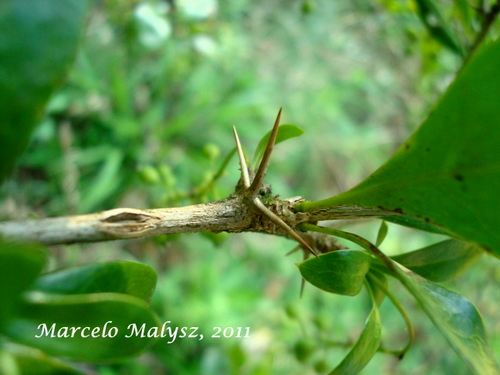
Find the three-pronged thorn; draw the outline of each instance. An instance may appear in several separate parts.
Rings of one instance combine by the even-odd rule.
[[[239,138],[235,127],[233,127],[234,134],[241,170],[241,179],[244,189],[243,193],[248,196],[255,207],[274,224],[279,227],[291,237],[300,243],[301,246],[312,254],[318,256],[315,250],[284,221],[267,207],[262,202],[259,197],[259,190],[261,189],[266,172],[269,165],[271,156],[278,132],[282,109],[280,108],[276,119],[268,142],[263,157],[252,182],[250,179],[249,172]]]

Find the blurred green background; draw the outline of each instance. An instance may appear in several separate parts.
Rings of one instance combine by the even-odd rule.
[[[234,146],[231,126],[236,126],[249,155],[272,125],[279,108],[283,107],[282,123],[292,123],[304,129],[307,134],[277,146],[266,180],[281,197],[302,196],[311,201],[330,197],[353,186],[379,167],[420,124],[462,64],[461,57],[431,37],[417,15],[415,1],[339,1],[189,0],[177,1],[97,0],[77,60],[66,83],[51,99],[47,113],[12,178],[4,183],[0,191],[0,219],[17,219],[85,213],[118,207],[152,208],[191,204],[223,198],[232,192],[239,176],[235,158],[215,186],[207,185]],[[54,247],[52,269],[96,261],[126,259],[148,263],[160,273],[153,305],[163,319],[175,326],[199,327],[206,339],[179,339],[169,345],[163,338],[152,350],[137,358],[119,363],[81,367],[94,374],[317,374],[331,370],[349,350],[345,343],[356,341],[371,307],[364,290],[358,298],[329,295],[307,286],[303,297],[299,298],[300,278],[295,264],[301,260],[301,254],[284,255],[296,245],[287,239],[251,234],[192,234],[98,244]],[[451,367],[456,375],[470,373],[404,290],[397,290],[415,323],[416,345],[401,362],[388,354],[378,353],[363,374],[445,374]],[[445,286],[471,300],[482,314],[495,353],[500,360],[498,265],[484,255],[468,272]],[[463,1],[437,3],[459,40],[472,40],[479,28]],[[440,238],[391,225],[382,249],[390,255],[417,249]],[[395,309],[387,302],[382,305],[384,346],[397,349],[406,343],[405,325]],[[214,327],[250,327],[250,338],[210,338]],[[373,241],[379,225],[378,221],[340,224]]]

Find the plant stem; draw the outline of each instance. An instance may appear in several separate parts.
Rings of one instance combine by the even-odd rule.
[[[375,283],[390,300],[399,312],[404,320],[406,324],[408,332],[409,337],[408,342],[405,347],[399,350],[388,350],[384,348],[381,348],[381,351],[395,355],[400,359],[406,354],[413,344],[414,340],[414,331],[413,326],[406,312],[399,302],[381,282],[374,277],[370,276],[370,274],[366,274],[369,281]]]
[[[49,245],[136,238],[168,234],[194,232],[210,231],[214,232],[229,231],[237,232],[254,228],[259,229],[252,222],[252,214],[240,197],[234,195],[216,202],[181,207],[143,210],[128,208],[119,208],[91,214],[31,220],[4,222],[0,223],[0,234],[8,238],[22,240],[30,240]]]

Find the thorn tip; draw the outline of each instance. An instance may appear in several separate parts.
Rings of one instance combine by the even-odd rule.
[[[241,176],[244,186],[247,190],[250,186],[250,181],[248,172],[248,168],[246,162],[243,151],[235,126],[233,126],[233,131],[237,150],[240,164],[241,172]]]
[[[282,110],[281,107],[277,116],[268,142],[262,159],[254,179],[251,185],[249,190],[252,194],[256,194],[259,189],[261,188],[267,169],[269,165],[271,156],[278,132]]]

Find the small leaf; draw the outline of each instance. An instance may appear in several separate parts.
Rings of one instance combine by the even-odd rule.
[[[377,247],[381,245],[385,238],[388,232],[388,226],[386,222],[384,221],[382,221],[377,235],[376,244]]]
[[[379,348],[381,337],[381,320],[376,301],[370,287],[366,284],[370,294],[373,305],[372,309],[368,317],[363,330],[357,342],[347,355],[337,367],[328,374],[330,375],[356,375],[368,364]]]
[[[137,297],[148,302],[151,300],[156,284],[157,277],[155,271],[150,267],[144,264],[126,261],[115,261],[111,262],[89,264],[65,269],[45,274],[37,279],[32,289],[34,290],[57,294],[84,294],[109,292],[125,294]]]
[[[415,251],[392,257],[393,260],[401,264],[414,272],[431,281],[440,282],[449,280],[459,275],[472,265],[483,253],[479,247],[472,244],[456,240],[446,240]]]
[[[113,293],[105,293],[70,295],[58,295],[40,292],[30,292],[25,295],[24,300],[16,317],[10,320],[2,332],[13,341],[40,349],[51,355],[68,357],[76,360],[89,361],[100,361],[123,358],[139,354],[151,344],[160,333],[160,322],[144,300],[128,295]],[[138,331],[133,331],[131,325],[135,325]],[[139,331],[144,324],[144,332]]]
[[[435,40],[452,51],[461,56],[463,56],[463,52],[456,39],[451,32],[445,22],[438,9],[434,4],[432,0],[417,0],[418,9],[419,16],[422,22]]]
[[[0,328],[12,315],[15,310],[16,306],[20,302],[21,293],[27,289],[34,281],[37,275],[42,271],[47,259],[47,253],[45,249],[36,244],[13,242],[5,240],[0,237]]]
[[[58,0],[38,0],[34,1],[18,0],[3,0],[0,4],[0,66],[0,158],[0,181],[10,172],[16,160],[28,145],[32,130],[43,115],[45,106],[51,94],[62,82],[75,55],[80,36],[84,28],[86,15],[89,5],[89,0],[66,0],[63,4]]]
[[[301,136],[305,131],[295,125],[285,124],[280,126],[279,127],[278,132],[275,144],[277,144],[292,138]],[[256,149],[254,156],[254,163],[257,164],[263,156],[265,149],[271,134],[270,130],[260,141]]]
[[[366,252],[357,250],[339,250],[320,255],[321,256],[311,258],[299,264],[298,265],[302,277],[310,283],[318,288],[326,291],[332,293],[351,296],[357,295],[361,289],[367,272],[370,267],[371,257]]]

